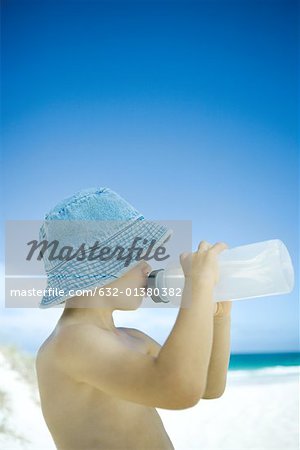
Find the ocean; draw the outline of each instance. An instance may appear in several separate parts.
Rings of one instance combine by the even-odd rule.
[[[254,383],[264,384],[277,383],[284,383],[292,381],[292,380],[300,382],[300,352],[290,352],[288,353],[263,353],[241,354],[231,354],[230,359],[227,381],[232,384],[247,384],[251,385]]]
[[[260,353],[238,354],[231,354],[229,366],[229,370],[251,370],[267,368],[282,367],[292,367],[300,365],[300,352],[291,352],[287,353]]]

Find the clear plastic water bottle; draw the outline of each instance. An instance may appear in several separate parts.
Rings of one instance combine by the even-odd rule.
[[[214,301],[239,300],[246,298],[252,298],[289,293],[293,290],[294,284],[294,270],[290,255],[287,248],[281,240],[274,239],[223,250],[218,256],[219,268],[219,280],[214,289]],[[171,302],[173,297],[169,293],[176,289],[183,289],[184,285],[184,274],[181,266],[164,269],[153,270],[149,275],[148,280],[148,286],[152,291],[151,297],[153,301],[166,303]]]

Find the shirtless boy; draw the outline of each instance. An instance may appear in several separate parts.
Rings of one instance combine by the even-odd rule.
[[[177,319],[165,343],[161,346],[149,336],[136,329],[115,327],[113,317],[114,310],[135,310],[140,306],[143,296],[83,296],[68,298],[61,316],[54,330],[37,352],[36,367],[43,415],[58,450],[167,450],[175,449],[155,408],[178,410],[193,407],[202,399],[214,399],[220,397],[225,389],[230,353],[230,341],[231,301],[213,303],[213,289],[218,280],[218,254],[228,246],[222,242],[212,245],[202,240],[194,253],[181,253],[180,260],[185,276],[185,283]],[[125,287],[146,287],[148,273],[152,270],[150,264],[143,260],[104,287],[114,287],[123,293]],[[189,307],[183,307],[186,301]]]

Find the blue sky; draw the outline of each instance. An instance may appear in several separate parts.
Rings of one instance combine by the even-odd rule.
[[[194,248],[202,238],[210,242],[225,241],[230,247],[275,238],[283,240],[290,252],[297,275],[298,271],[298,169],[299,163],[298,118],[298,14],[296,1],[145,1],[19,1],[10,0],[2,3],[2,101],[1,132],[5,173],[3,202],[5,219],[42,219],[45,212],[63,198],[83,188],[94,186],[109,186],[129,201],[149,219],[192,220]],[[291,351],[299,349],[298,306],[298,278],[290,295],[234,302],[232,313],[232,352]],[[59,311],[2,310],[0,340],[17,343],[32,351],[54,326]],[[119,323],[140,327],[162,343],[174,323],[176,310],[145,310],[116,316]]]

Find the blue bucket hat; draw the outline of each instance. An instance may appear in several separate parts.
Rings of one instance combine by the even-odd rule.
[[[108,187],[102,187],[82,190],[65,199],[58,204],[46,215],[39,234],[40,242],[45,241],[50,244],[57,242],[64,253],[61,258],[50,256],[53,249],[53,244],[48,246],[42,253],[47,279],[47,285],[44,296],[39,304],[39,308],[46,308],[63,303],[74,295],[69,293],[76,290],[89,289],[103,286],[112,282],[127,272],[141,261],[132,258],[124,264],[124,259],[109,257],[105,258],[105,247],[114,249],[118,246],[124,249],[137,238],[137,247],[148,250],[150,242],[155,243],[151,247],[151,254],[171,236],[172,230],[156,222],[149,221],[129,203]],[[103,251],[102,258],[93,257],[99,249]],[[76,257],[74,249],[80,250]],[[72,256],[70,250],[74,250]]]

